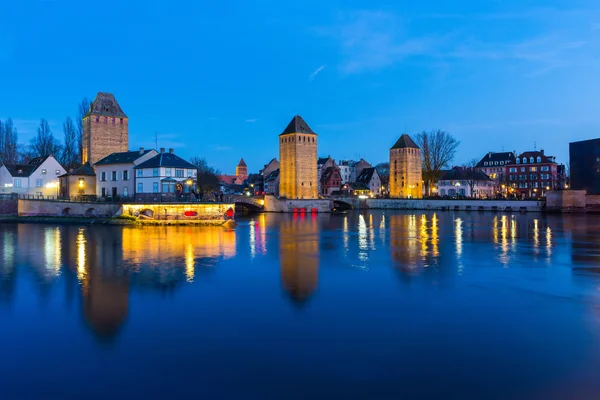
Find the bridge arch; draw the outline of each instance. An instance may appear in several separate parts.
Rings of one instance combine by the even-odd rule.
[[[345,210],[349,210],[354,208],[353,204],[349,201],[340,199],[335,199],[333,202],[334,206],[334,210],[345,211]]]

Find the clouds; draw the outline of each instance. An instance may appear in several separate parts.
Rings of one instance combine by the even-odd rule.
[[[316,76],[326,68],[326,65],[322,65],[316,69],[309,77],[310,82],[311,81],[314,80]]]

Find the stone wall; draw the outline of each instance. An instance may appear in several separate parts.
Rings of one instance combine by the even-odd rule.
[[[585,191],[579,190],[561,190],[559,191],[548,191],[546,194],[546,210],[552,212],[560,212],[583,211],[585,210],[587,201],[589,196],[585,196]]]
[[[390,149],[390,179],[389,184],[390,192],[390,196],[394,198],[422,198],[422,173],[421,150],[414,148]]]
[[[86,217],[112,217],[117,214],[120,208],[120,204],[110,203],[103,203],[89,202],[91,203],[39,200],[24,200],[18,199],[18,216],[63,216]]]
[[[266,212],[294,212],[294,210],[300,211],[304,209],[307,212],[312,212],[314,208],[318,212],[330,212],[333,208],[333,201],[324,199],[279,199],[273,196],[265,196],[265,201],[264,208]]]
[[[280,144],[280,195],[292,199],[314,199],[318,198],[317,148],[318,137],[314,134],[296,133],[291,134],[283,135],[279,136]]]
[[[197,203],[161,204],[124,204],[121,211],[122,215],[127,215],[157,220],[224,220],[226,213],[230,208],[235,210],[235,205],[232,203]]]
[[[0,195],[0,216],[16,216],[18,212],[18,201],[16,195]]]
[[[121,123],[121,118],[98,116],[92,114],[84,118],[83,123],[84,128],[83,143],[83,163],[89,161],[92,165],[101,159],[115,152],[123,152],[128,151],[128,119],[123,117],[123,123]],[[96,117],[100,119],[96,123]]]
[[[415,199],[360,199],[356,197],[350,198],[340,198],[336,200],[352,204],[353,208],[365,209],[416,210],[445,210],[468,211],[523,211],[538,212],[544,210],[544,201],[520,201],[478,200],[437,200]]]

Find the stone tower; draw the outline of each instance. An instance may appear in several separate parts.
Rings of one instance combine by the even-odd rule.
[[[236,176],[238,181],[244,182],[248,177],[248,169],[246,164],[243,158],[242,158],[236,168]]]
[[[402,134],[396,143],[390,150],[390,175],[389,184],[390,196],[393,198],[422,198],[422,165],[421,150],[417,144],[406,134]]]
[[[92,165],[101,159],[115,152],[124,152],[128,151],[128,118],[122,110],[113,95],[109,93],[99,92],[90,107],[90,109],[83,119],[83,139],[82,164],[88,162]]]
[[[314,199],[318,198],[317,153],[317,136],[300,116],[295,116],[284,130],[279,136],[280,144],[280,196],[292,199]]]

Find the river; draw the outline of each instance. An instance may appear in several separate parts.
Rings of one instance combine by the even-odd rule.
[[[240,220],[235,230],[216,227],[145,227],[0,224],[0,398],[100,398],[349,399],[449,398],[466,399],[600,399],[600,216],[447,212],[371,212],[336,215],[263,214]]]

